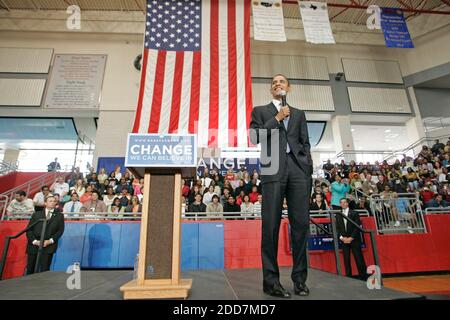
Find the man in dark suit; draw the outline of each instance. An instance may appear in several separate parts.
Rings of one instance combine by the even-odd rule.
[[[363,280],[367,279],[366,266],[361,248],[361,231],[354,225],[338,214],[336,217],[336,222],[337,236],[342,242],[342,246],[344,257],[344,263],[347,277],[352,277],[350,250],[352,251],[358,270],[360,279]],[[342,208],[342,213],[358,225],[361,226],[360,218],[358,213],[349,209],[348,199],[344,198],[339,201]]]
[[[61,237],[64,231],[64,216],[61,211],[55,208],[57,204],[56,198],[51,195],[46,197],[44,204],[45,204],[44,210],[35,212],[30,219],[29,226],[41,219],[46,219],[46,227],[42,252],[40,256],[39,271],[41,272],[48,271],[51,265],[53,256],[56,251],[59,238]],[[26,251],[28,255],[27,270],[27,274],[33,274],[35,269],[36,262],[40,244],[41,234],[43,226],[43,222],[38,222],[31,230],[27,231],[27,235],[28,243]]]
[[[294,294],[308,296],[309,290],[306,285],[307,273],[307,262],[306,251],[309,228],[309,198],[311,191],[311,184],[312,164],[306,118],[304,112],[290,106],[285,105],[283,98],[290,89],[289,81],[284,75],[278,74],[273,77],[270,90],[274,100],[267,105],[256,107],[252,110],[251,129],[250,133],[253,144],[261,143],[261,163],[262,205],[262,249],[263,281],[263,291],[271,296],[290,298],[290,293],[282,287],[279,281],[279,270],[277,260],[279,230],[281,219],[283,200],[286,196],[288,207],[288,215],[290,223],[293,258],[293,266],[291,277],[294,284]]]

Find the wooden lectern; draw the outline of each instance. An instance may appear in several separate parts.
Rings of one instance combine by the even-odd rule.
[[[144,185],[143,198],[137,278],[127,283],[120,288],[125,299],[187,298],[192,284],[192,279],[181,279],[180,275],[181,213],[181,183],[182,177],[192,177],[196,175],[194,167],[176,167],[172,168],[162,167],[143,168],[139,167],[129,167],[128,169],[137,177],[144,178]]]

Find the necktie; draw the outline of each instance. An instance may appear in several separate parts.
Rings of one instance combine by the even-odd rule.
[[[75,209],[75,202],[73,202],[71,208],[70,212],[73,213]]]
[[[345,230],[347,230],[347,221],[344,217],[344,222]],[[345,211],[343,212],[346,217],[348,217],[348,215],[347,211]]]
[[[46,218],[48,220],[51,218],[53,211],[48,211]]]
[[[289,117],[286,117],[283,121],[284,125],[286,129],[287,132],[289,120]],[[289,144],[287,141],[286,153],[290,153],[290,149]],[[287,139],[287,134],[286,137]]]

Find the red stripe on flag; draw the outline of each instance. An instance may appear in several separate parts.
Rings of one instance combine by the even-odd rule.
[[[133,133],[138,133],[139,131],[141,117],[143,100],[145,89],[145,81],[147,73],[148,54],[148,50],[144,49],[142,69],[141,76],[141,82],[139,96],[138,103],[133,129]]]
[[[192,75],[191,82],[191,94],[190,103],[189,126],[189,133],[197,133],[198,129],[199,112],[200,96],[201,71],[201,51],[196,51],[193,55]]]
[[[238,111],[237,102],[237,68],[236,37],[236,5],[235,0],[228,0],[228,70],[229,97],[229,108],[228,131],[229,135],[228,142],[229,146],[233,147],[237,147],[238,142],[237,139],[237,115]]]
[[[244,10],[244,30],[245,28],[244,37],[244,46],[245,54],[244,52],[245,60],[245,79],[246,109],[246,131],[248,132],[249,127],[251,119],[251,115],[253,107],[252,96],[252,84],[251,73],[250,50],[250,11],[251,1],[244,1],[245,5]],[[247,135],[248,141],[248,145],[250,146],[252,145],[250,141],[250,134]]]
[[[172,102],[171,108],[169,128],[168,133],[175,133],[178,131],[178,127],[180,114],[180,108],[182,88],[183,71],[184,57],[184,52],[179,50],[176,54],[175,66],[173,83]]]
[[[148,133],[158,133],[159,127],[161,109],[163,92],[166,60],[166,51],[159,51],[158,54],[156,66],[153,95],[151,110],[151,114],[149,124],[149,128]]]
[[[208,144],[209,147],[216,147],[218,144],[218,126],[219,92],[219,56],[218,52],[219,48],[219,30],[218,26],[219,20],[219,0],[211,0],[211,9],[210,48],[210,94],[209,117]]]

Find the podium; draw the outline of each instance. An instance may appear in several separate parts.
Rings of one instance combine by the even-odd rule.
[[[144,135],[130,134],[127,149],[125,165],[136,177],[144,178],[144,184],[138,266],[136,279],[124,284],[120,289],[125,299],[187,298],[192,285],[192,279],[182,279],[180,267],[181,227],[181,186],[182,177],[190,177],[195,176],[197,160],[195,138],[190,135],[175,135],[186,140],[177,144],[177,139],[172,135]],[[183,155],[172,156],[176,145],[180,151],[180,146],[192,145],[190,149],[183,147]],[[191,149],[192,162],[184,159],[189,153]],[[171,157],[177,160],[167,164],[166,161]],[[172,144],[172,149],[166,146]]]

